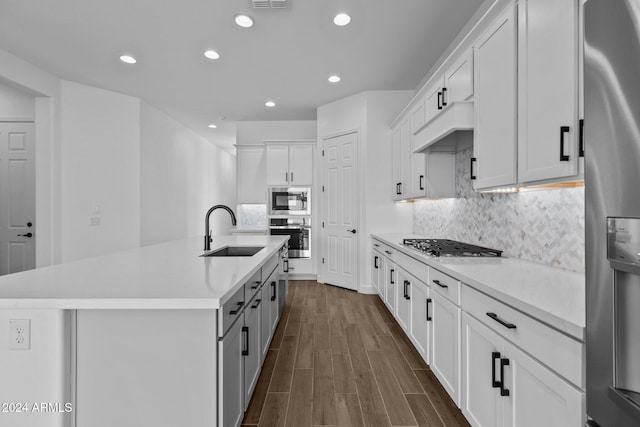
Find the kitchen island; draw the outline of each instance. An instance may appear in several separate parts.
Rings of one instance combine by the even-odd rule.
[[[59,341],[54,347],[60,360],[60,372],[38,372],[44,382],[49,375],[61,379],[51,384],[63,390],[64,404],[69,403],[73,410],[59,414],[51,414],[51,422],[42,423],[44,414],[0,414],[0,425],[64,425],[73,421],[79,426],[206,426],[239,424],[259,373],[264,354],[279,319],[278,292],[282,249],[287,243],[286,237],[241,235],[214,238],[211,252],[230,246],[264,247],[252,256],[202,257],[202,238],[194,238],[160,244],[0,277],[0,311],[14,319],[27,319],[34,313],[61,313],[62,322],[54,337],[45,336],[42,322],[31,321],[29,350],[3,350],[9,365],[2,368],[11,371],[11,362],[21,371],[34,354],[44,358],[40,340]],[[27,387],[15,388],[15,382],[9,381],[0,386],[0,398],[10,401],[34,400]]]

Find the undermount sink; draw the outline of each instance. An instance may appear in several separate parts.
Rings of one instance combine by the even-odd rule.
[[[246,257],[253,256],[265,247],[243,246],[228,246],[200,256],[207,257]]]

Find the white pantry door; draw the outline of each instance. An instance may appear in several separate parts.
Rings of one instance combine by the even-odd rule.
[[[34,124],[26,122],[0,122],[0,275],[18,272],[35,268],[35,187]]]
[[[324,264],[322,264],[324,282],[353,290],[357,290],[358,240],[358,166],[357,162],[358,142],[358,133],[354,132],[324,140],[323,171],[324,191],[322,195],[324,226],[321,230],[323,238],[323,252]]]

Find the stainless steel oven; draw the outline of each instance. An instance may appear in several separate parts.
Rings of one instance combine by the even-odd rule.
[[[271,218],[269,224],[269,234],[274,235],[285,235],[290,237],[288,244],[288,258],[311,258],[311,219],[306,217],[304,218]]]
[[[297,188],[290,187],[292,188],[269,188],[268,192],[269,214],[272,215],[311,215],[310,200],[310,188],[303,187]]]

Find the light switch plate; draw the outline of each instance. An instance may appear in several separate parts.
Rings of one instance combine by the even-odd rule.
[[[13,350],[30,350],[30,319],[10,319],[9,322],[9,348]]]

